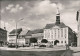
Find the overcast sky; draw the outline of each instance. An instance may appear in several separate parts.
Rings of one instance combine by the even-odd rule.
[[[2,24],[1,26],[3,29],[4,25],[4,21],[5,23],[6,28],[9,32],[10,31],[15,28],[15,20],[18,24],[18,28],[28,29],[32,29],[41,28],[45,27],[46,24],[53,23],[55,22],[57,10],[57,5],[59,8],[61,18],[61,22],[65,23],[66,25],[71,27],[74,31],[77,31],[77,26],[76,15],[76,11],[80,9],[80,1],[78,0],[25,0],[27,1],[23,0],[19,1],[21,0],[16,1],[18,0],[14,1],[8,0],[4,1],[6,0],[2,1],[1,2],[1,10],[0,8],[1,12],[1,18],[2,22],[1,20]],[[22,19],[24,20],[19,20]]]

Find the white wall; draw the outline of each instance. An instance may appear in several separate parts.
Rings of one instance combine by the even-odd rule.
[[[17,43],[20,44],[25,44],[25,38],[19,38],[21,39],[17,39]]]
[[[8,42],[11,43],[16,43],[16,36],[9,36]]]
[[[67,42],[68,44],[68,27],[64,28],[60,28],[58,27],[56,28],[57,27],[50,29],[44,29],[44,39],[47,39],[49,41],[53,41],[53,46],[54,44],[55,39],[56,40],[60,40],[59,41],[58,45],[65,45]],[[62,31],[63,31],[63,35],[62,33]],[[61,33],[62,35],[64,36],[61,36]],[[60,42],[64,41],[63,42],[63,43]],[[65,39],[65,37],[66,37],[66,38]],[[65,42],[66,40],[66,43]],[[62,30],[61,30],[61,29],[62,29]]]

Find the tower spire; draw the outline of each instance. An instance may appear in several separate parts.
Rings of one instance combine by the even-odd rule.
[[[60,14],[58,5],[57,8],[57,14]]]

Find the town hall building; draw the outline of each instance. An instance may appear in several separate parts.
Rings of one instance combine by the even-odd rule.
[[[56,22],[51,24],[47,24],[44,29],[44,39],[46,39],[53,45],[67,45],[65,44],[71,45],[71,42],[72,44],[77,37],[74,37],[74,33],[71,28],[67,26],[62,22],[60,22],[60,15],[59,11],[56,15]]]

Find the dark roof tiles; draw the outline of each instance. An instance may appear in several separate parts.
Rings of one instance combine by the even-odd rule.
[[[20,29],[14,29],[8,34],[15,34],[17,32],[19,35],[21,33],[22,29],[23,28],[18,28]]]
[[[20,35],[26,35],[27,31],[28,32],[27,28],[26,30],[21,31]]]
[[[42,33],[43,33],[43,29],[35,29],[37,30],[33,30],[31,31],[29,30],[26,35],[29,36],[31,36],[31,34]]]
[[[44,29],[49,29],[53,27],[58,26],[61,28],[68,27],[63,23],[62,22],[59,24],[54,23],[50,24],[47,24]]]

